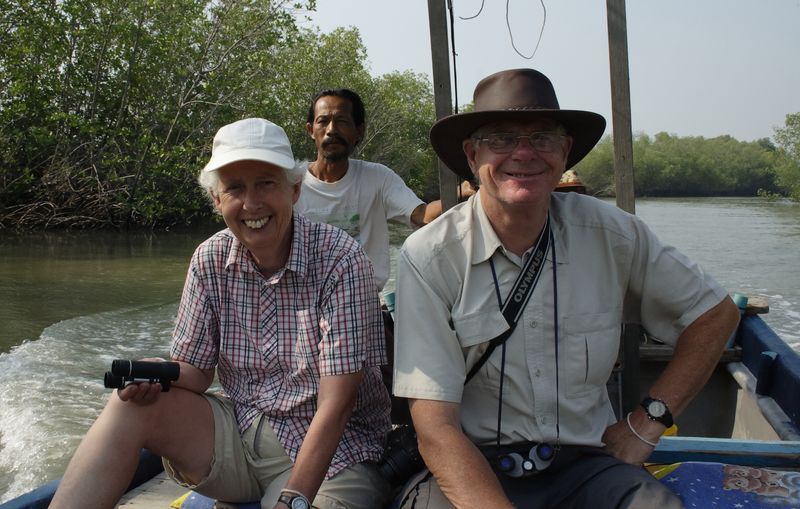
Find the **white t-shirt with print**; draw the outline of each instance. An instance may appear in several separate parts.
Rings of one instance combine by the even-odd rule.
[[[295,210],[313,221],[334,225],[344,230],[357,240],[366,252],[373,265],[377,287],[380,291],[389,279],[389,241],[388,220],[410,225],[410,215],[416,207],[423,203],[394,171],[381,164],[350,158],[348,170],[340,180],[330,183],[319,180],[309,171],[305,173],[299,199],[295,206]],[[303,165],[308,170],[309,162]]]

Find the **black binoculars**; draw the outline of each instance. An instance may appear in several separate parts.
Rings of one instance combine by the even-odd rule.
[[[555,451],[554,447],[546,443],[539,443],[530,448],[526,457],[517,452],[513,452],[499,456],[497,459],[497,467],[500,472],[510,477],[525,477],[533,475],[549,467],[555,456]]]
[[[162,392],[168,392],[171,386],[171,382],[178,379],[180,372],[180,365],[176,362],[165,362],[135,361],[118,359],[112,361],[111,370],[106,372],[104,376],[104,386],[107,388],[114,388],[121,389],[131,384],[146,382],[151,383],[160,383],[162,388]]]

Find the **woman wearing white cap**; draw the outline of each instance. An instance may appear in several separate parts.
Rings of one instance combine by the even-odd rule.
[[[311,222],[293,212],[304,171],[296,167],[288,139],[281,127],[262,119],[246,119],[222,127],[215,136],[211,157],[198,179],[228,227],[200,245],[192,258],[174,330],[171,357],[181,365],[181,375],[168,393],[155,383],[121,388],[87,434],[65,474],[51,507],[114,507],[134,473],[139,449],[145,447],[162,456],[168,474],[180,484],[227,503],[260,500],[263,508],[331,508],[375,508],[390,490],[373,465],[381,456],[389,426],[390,399],[381,379],[379,366],[386,363],[382,317],[370,262],[355,240],[337,228]],[[206,394],[216,374],[226,395]]]

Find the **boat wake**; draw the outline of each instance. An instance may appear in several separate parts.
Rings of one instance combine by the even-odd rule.
[[[116,311],[79,317],[59,322],[45,329],[38,340],[26,342],[0,355],[0,476],[0,504],[49,481],[60,477],[74,450],[111,393],[103,387],[103,373],[108,370],[112,360],[118,358],[168,357],[169,344],[177,304],[172,304]]]

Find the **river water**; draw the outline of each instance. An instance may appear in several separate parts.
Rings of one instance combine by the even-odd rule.
[[[186,232],[137,233],[55,233],[14,236],[0,232],[0,503],[59,476],[83,434],[101,409],[110,392],[103,388],[102,377],[112,359],[167,355],[173,320],[191,252],[214,230]],[[730,292],[765,295],[771,307],[765,321],[798,351],[800,345],[800,203],[742,198],[639,199],[636,211],[666,243],[673,244],[704,267]],[[404,227],[393,229],[393,251],[408,232]]]

